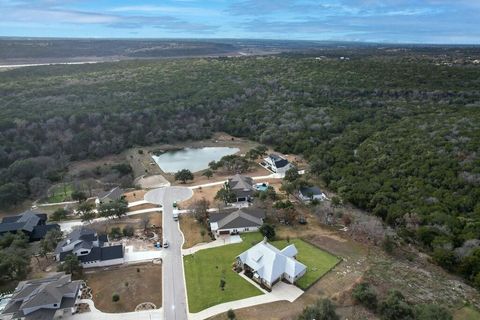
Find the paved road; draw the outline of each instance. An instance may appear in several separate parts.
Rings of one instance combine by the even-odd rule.
[[[164,188],[156,189],[148,192],[145,196],[146,201],[156,204],[161,204],[163,207],[163,236],[170,244],[169,248],[164,249],[163,266],[163,300],[164,318],[170,320],[188,320],[187,309],[187,304],[183,265],[181,249],[183,244],[183,236],[180,230],[177,222],[173,220],[173,202],[187,199],[191,197],[193,193],[190,189],[181,187],[166,187]]]

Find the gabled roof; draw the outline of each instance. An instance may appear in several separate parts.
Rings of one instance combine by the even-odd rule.
[[[30,238],[35,240],[39,240],[45,237],[46,234],[51,230],[55,229],[60,230],[60,226],[57,224],[48,224],[46,225],[41,225],[35,226],[33,232],[30,237]]]
[[[300,189],[300,193],[305,196],[308,196],[313,195],[311,196],[320,195],[324,193],[318,188],[319,187],[314,186],[310,187],[301,187]]]
[[[239,198],[251,196],[255,191],[253,187],[253,179],[250,177],[243,176],[239,174],[237,174],[228,180],[228,183],[230,188],[235,195]]]
[[[100,201],[109,200],[115,201],[116,200],[120,200],[125,192],[124,190],[119,187],[115,187],[109,191],[102,193],[98,196],[98,198]]]
[[[282,168],[288,165],[289,163],[290,162],[286,159],[276,154],[270,154],[269,157],[275,165],[278,168]]]
[[[19,215],[6,217],[2,219],[2,223],[0,223],[0,233],[15,232],[21,230],[30,233],[34,232],[34,230],[38,225],[42,225],[47,219],[46,214],[28,210]],[[39,229],[38,233],[41,233],[42,229]]]
[[[45,309],[41,308],[28,314],[29,309],[33,309],[48,305],[57,304],[57,309],[62,309],[71,306],[74,302],[77,295],[81,285],[81,281],[71,281],[71,276],[64,273],[56,273],[48,277],[41,279],[20,282],[14,292],[11,299],[3,312],[5,314],[13,314],[13,318],[40,319],[52,319],[55,309]]]
[[[266,241],[262,241],[238,256],[242,263],[247,265],[251,268],[263,279],[271,284],[274,282],[284,274],[286,274],[293,278],[294,278],[303,272],[306,268],[306,266],[294,259],[292,254],[298,252],[293,243],[281,251]]]
[[[257,208],[241,208],[236,210],[230,211],[232,210],[225,211],[221,213],[211,214],[209,220],[211,223],[216,222],[218,226],[218,229],[229,229],[251,227],[259,227],[263,224],[263,220],[261,220],[265,218],[265,211]]]

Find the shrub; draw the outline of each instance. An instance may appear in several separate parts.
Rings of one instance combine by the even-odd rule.
[[[123,235],[127,237],[130,237],[134,235],[134,228],[131,226],[127,226],[123,228]]]
[[[386,299],[380,304],[379,311],[382,319],[387,320],[414,320],[414,313],[413,309],[407,302],[405,298],[402,293],[396,290],[391,290]]]
[[[323,299],[318,301],[315,305],[308,306],[304,309],[302,313],[298,318],[298,320],[311,320],[315,319],[320,320],[335,320],[339,319],[339,318],[335,311],[335,307],[332,302],[328,299]]]
[[[236,316],[233,310],[231,309],[230,308],[227,312],[227,318],[230,320],[235,320],[236,318]]]
[[[354,299],[356,301],[363,305],[367,308],[371,310],[376,310],[378,301],[377,302],[377,297],[376,293],[369,283],[364,282],[359,284],[358,284],[354,287],[352,292],[352,296]]]
[[[453,318],[450,312],[445,308],[444,307],[432,304],[422,304],[424,305],[420,305],[416,306],[415,311],[415,319],[418,320],[429,320],[433,319],[438,320],[452,320]]]
[[[270,240],[274,239],[276,234],[273,226],[269,224],[263,224],[260,228],[260,233],[269,240]]]
[[[112,296],[112,301],[114,302],[118,302],[120,299],[120,297],[118,293],[114,293]]]

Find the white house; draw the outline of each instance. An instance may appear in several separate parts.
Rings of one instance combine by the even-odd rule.
[[[286,158],[276,154],[270,154],[268,157],[264,158],[264,164],[267,168],[268,169],[275,173],[284,173],[293,166],[291,164]]]
[[[82,281],[71,281],[71,276],[63,273],[55,273],[45,278],[25,281],[21,281],[16,288],[11,298],[0,316],[4,315],[11,319],[38,319],[47,320],[61,318],[64,316],[70,316],[75,313],[77,305],[81,295],[81,291]]]
[[[58,244],[55,253],[57,261],[64,261],[65,257],[71,254],[77,256],[83,268],[98,267],[102,267],[121,264],[124,264],[124,249],[123,244],[119,244],[111,245],[108,241],[108,237],[105,235],[98,235],[95,230],[84,227],[75,229],[63,240]]]
[[[210,214],[209,220],[211,231],[217,236],[225,234],[235,234],[258,231],[263,224],[263,220],[265,217],[265,211],[261,209],[249,207],[245,207],[243,208],[223,211],[219,213],[214,213]]]
[[[327,199],[326,195],[317,187],[301,187],[299,191],[299,197],[302,201],[307,202],[314,200],[323,201]]]
[[[268,288],[272,288],[274,284],[282,280],[286,281],[293,284],[306,273],[307,267],[295,259],[298,252],[294,244],[292,244],[280,250],[270,244],[265,239],[241,254],[236,259],[237,266],[243,269],[247,273],[252,272],[252,279]]]

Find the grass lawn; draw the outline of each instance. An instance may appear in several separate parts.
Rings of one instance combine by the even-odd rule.
[[[273,245],[280,249],[282,249],[288,245],[293,243],[296,247],[298,251],[297,260],[301,262],[307,266],[307,271],[303,277],[298,280],[297,285],[302,289],[306,289],[309,287],[325,274],[334,266],[339,262],[339,258],[312,245],[300,239],[291,239],[289,244],[286,240],[276,241],[272,242]]]
[[[454,315],[454,319],[457,320],[476,320],[480,319],[480,312],[470,307],[463,307],[455,312]]]
[[[49,192],[49,196],[46,198],[46,202],[49,203],[54,203],[66,201],[71,199],[71,195],[74,190],[72,185],[70,184],[60,184],[53,186]]]
[[[96,308],[104,312],[112,313],[127,312],[133,312],[138,304],[145,302],[151,302],[155,304],[157,308],[161,307],[162,301],[162,269],[161,265],[147,264],[132,265],[122,266],[105,270],[98,270],[91,273],[84,273],[83,277],[87,282],[88,286],[92,289],[93,299]],[[116,302],[112,302],[112,295],[115,293],[119,294],[120,300]]]
[[[232,270],[232,265],[236,256],[251,247],[252,243],[258,243],[262,238],[258,232],[242,235],[243,241],[242,243],[223,246],[200,251],[192,255],[185,256],[184,261],[188,298],[189,308],[190,312],[195,313],[215,305],[227,302],[246,298],[263,294],[260,290],[245,280]],[[220,280],[224,277],[226,284],[223,292],[220,288]]]

